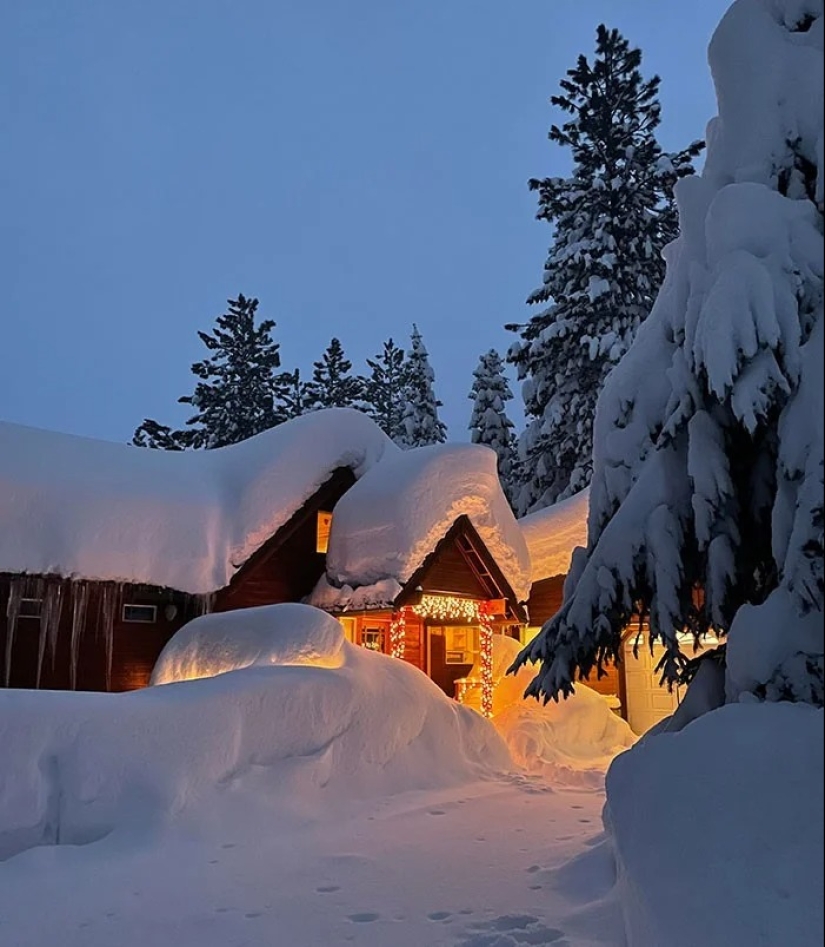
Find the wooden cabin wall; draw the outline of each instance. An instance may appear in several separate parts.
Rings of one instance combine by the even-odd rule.
[[[419,581],[425,592],[454,594],[483,599],[488,597],[488,592],[468,565],[460,551],[453,543],[440,549],[436,558],[432,561]]]
[[[530,626],[535,627],[540,627],[549,619],[553,617],[560,608],[563,600],[563,588],[566,575],[559,575],[538,580],[532,584],[527,606]]]
[[[128,691],[147,685],[156,660],[166,643],[179,628],[198,613],[197,604],[188,596],[146,586],[123,586],[118,601],[113,629],[113,653],[110,685],[107,689],[106,670],[106,652],[101,619],[102,583],[90,583],[84,631],[80,639],[76,689],[88,691]],[[71,675],[72,583],[63,580],[63,595],[54,662],[47,649],[43,662],[40,689],[71,690]],[[11,654],[10,688],[32,688],[36,687],[40,626],[40,618],[19,617]],[[7,607],[12,577],[0,575],[0,687],[5,683],[5,659],[8,630]],[[157,622],[151,623],[122,622],[123,603],[153,605],[157,606]],[[163,612],[168,604],[176,605],[177,613],[171,620]]]
[[[332,511],[340,498],[356,481],[350,468],[338,468],[330,478],[275,536],[252,556],[239,571],[228,586],[216,593],[212,605],[212,611],[224,611],[257,606],[301,601],[310,593],[324,572],[326,556],[317,551],[317,515],[320,510]]]

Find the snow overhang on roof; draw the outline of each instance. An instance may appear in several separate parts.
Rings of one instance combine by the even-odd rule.
[[[279,530],[328,479],[337,468],[349,468],[359,478],[383,457],[399,451],[366,414],[350,409],[332,409],[308,414],[233,446],[207,451],[167,452],[84,438],[0,422],[0,572],[59,575],[65,577],[159,585],[192,594],[207,594],[227,585],[238,567]]]
[[[552,506],[521,518],[518,523],[529,550],[532,567],[532,578],[534,582],[549,577],[566,574],[569,570],[573,551],[578,547],[587,545],[587,523],[589,503],[589,488]]]
[[[327,558],[327,571],[309,601],[328,607],[352,607],[352,601],[384,600],[391,582],[399,591],[463,514],[468,518],[520,602],[528,598],[530,587],[530,560],[526,544],[500,486],[495,453],[488,448],[469,444],[433,445],[384,456],[341,500],[335,509]]]

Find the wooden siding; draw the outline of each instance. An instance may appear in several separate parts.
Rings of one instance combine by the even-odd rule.
[[[123,586],[117,596],[112,644],[112,666],[109,684],[107,688],[106,655],[101,609],[103,583],[88,583],[89,593],[84,630],[79,643],[76,689],[91,691],[127,691],[147,685],[156,660],[166,643],[179,628],[198,613],[198,604],[189,597],[166,590],[145,586]],[[43,580],[63,586],[63,594],[54,659],[47,649],[42,666],[40,688],[57,690],[71,689],[72,582],[56,580]],[[40,619],[35,617],[19,617],[11,653],[9,687],[32,688],[36,687],[40,626]],[[0,576],[0,687],[5,683],[5,659],[8,634],[7,604],[12,576]],[[152,623],[122,622],[123,603],[149,605],[157,607],[157,620]],[[165,607],[172,604],[177,612],[171,620],[166,617]],[[32,588],[36,587],[37,579],[32,579]]]
[[[456,594],[474,598],[487,598],[490,594],[473,572],[459,549],[453,544],[442,546],[417,583],[427,593],[443,592]]]
[[[213,611],[225,611],[256,606],[300,601],[310,593],[324,571],[325,555],[317,552],[317,516],[320,511],[332,511],[337,502],[356,480],[349,468],[339,468],[332,476],[274,537],[259,550],[241,567],[228,586],[216,593],[212,607]]]
[[[527,605],[529,617],[529,624],[533,627],[540,627],[558,611],[561,606],[563,597],[563,587],[566,575],[560,575],[542,579],[533,583]]]

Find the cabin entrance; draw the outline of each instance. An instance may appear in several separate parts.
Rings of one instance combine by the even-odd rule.
[[[435,625],[427,627],[427,668],[429,677],[442,689],[447,696],[453,698],[457,696],[456,681],[468,677],[479,657],[479,628],[473,625]]]

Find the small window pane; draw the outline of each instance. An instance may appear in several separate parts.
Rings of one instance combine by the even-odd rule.
[[[22,618],[39,618],[42,610],[42,599],[36,598],[21,598],[18,615]]]
[[[124,604],[123,609],[123,621],[134,623],[155,623],[157,616],[157,610],[155,605]]]
[[[321,553],[327,553],[332,520],[332,512],[320,511],[317,516],[316,552]]]

